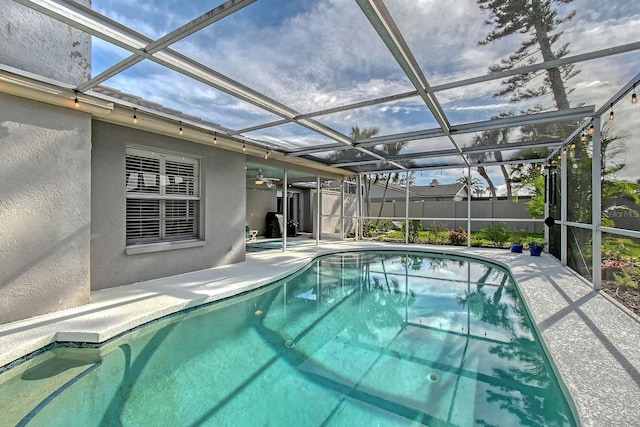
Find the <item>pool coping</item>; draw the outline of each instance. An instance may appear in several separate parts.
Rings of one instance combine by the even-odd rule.
[[[245,262],[92,292],[90,304],[79,307],[11,323],[0,325],[0,368],[21,363],[35,352],[59,342],[101,343],[135,328],[165,316],[255,289],[296,272],[316,257],[330,253],[368,249],[422,251],[471,257],[496,263],[507,267],[515,278],[564,388],[570,393],[582,426],[633,425],[640,417],[640,353],[636,347],[640,340],[640,322],[636,316],[622,308],[603,293],[593,291],[588,283],[550,256],[532,257],[527,254],[514,254],[504,250],[424,245],[420,246],[371,242],[335,242],[291,248],[287,252],[271,251],[248,253]]]

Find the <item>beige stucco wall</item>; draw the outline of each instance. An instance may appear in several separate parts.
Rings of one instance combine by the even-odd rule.
[[[321,235],[328,236],[334,234],[339,235],[341,223],[341,195],[339,191],[327,190],[321,191],[321,225]],[[352,194],[345,194],[344,199],[345,229],[348,233],[353,231],[355,224],[353,218],[357,212],[357,197]],[[317,192],[313,191],[313,198],[314,202],[313,225],[314,234],[316,229],[316,212],[315,207]]]
[[[48,17],[42,14],[10,0],[0,0],[0,62],[13,67],[62,82],[78,85],[91,77],[91,36]],[[91,0],[78,0],[77,2],[85,6],[91,6]]]
[[[252,229],[259,230],[258,235],[263,236],[266,231],[266,216],[267,212],[275,212],[277,209],[277,190],[275,187],[271,189],[257,188],[248,187],[246,191],[246,224]]]
[[[90,147],[91,121],[87,114],[6,95],[0,93],[0,324],[87,303],[89,295],[90,180]]]
[[[91,289],[95,290],[243,261],[245,257],[245,212],[246,206],[245,155],[216,148],[102,122],[93,121],[92,169],[91,184],[92,188],[91,269]],[[131,255],[126,254],[125,156],[127,144],[201,157],[201,202],[204,206],[202,227],[204,231],[205,246]]]

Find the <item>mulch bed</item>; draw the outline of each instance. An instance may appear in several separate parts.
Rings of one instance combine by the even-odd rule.
[[[621,286],[613,281],[603,281],[602,285],[602,289],[626,307],[640,317],[640,285],[635,287]]]

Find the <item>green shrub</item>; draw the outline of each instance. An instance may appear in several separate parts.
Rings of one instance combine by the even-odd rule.
[[[391,230],[393,226],[392,221],[389,219],[383,219],[378,222],[377,227],[378,232],[385,232]]]
[[[409,231],[408,242],[414,243],[418,241],[419,234],[422,229],[422,225],[421,221],[417,220],[409,220]],[[402,235],[406,238],[406,221],[403,221],[402,231]]]
[[[362,232],[364,237],[375,237],[377,234],[377,227],[375,223],[368,221],[367,221],[363,223],[362,228]]]
[[[527,247],[531,248],[533,246],[538,246],[545,247],[546,245],[546,243],[543,238],[534,237],[527,240]]]
[[[444,243],[447,238],[447,230],[448,230],[446,226],[437,222],[434,222],[429,225],[429,229],[427,231],[428,243],[436,243],[434,244]]]
[[[493,223],[483,228],[482,232],[485,238],[491,242],[494,246],[499,247],[503,247],[505,243],[509,240],[511,234],[508,227],[505,223]]]
[[[510,238],[510,242],[516,244],[523,244],[526,237],[527,237],[527,233],[523,230],[512,230]]]
[[[634,279],[626,270],[621,270],[620,274],[612,273],[614,279],[618,285],[625,287],[634,288],[638,287],[638,283],[636,279]]]

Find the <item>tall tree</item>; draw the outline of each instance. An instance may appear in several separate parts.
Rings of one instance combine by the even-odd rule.
[[[485,38],[478,43],[484,46],[503,38],[515,35],[526,35],[519,49],[497,64],[490,67],[490,72],[499,72],[537,63],[541,60],[546,62],[562,58],[569,53],[568,43],[555,47],[564,31],[556,31],[558,26],[574,17],[575,10],[561,17],[553,4],[569,4],[574,0],[477,0],[479,7],[484,11],[489,13],[490,17],[485,23],[494,27]],[[511,96],[510,101],[515,102],[544,95],[551,91],[557,108],[561,110],[571,108],[565,83],[579,73],[571,63],[560,67],[555,67],[540,71],[526,73],[507,78],[502,81],[504,88],[495,96]],[[543,80],[536,83],[535,78],[542,74],[546,74]]]
[[[494,145],[493,137],[490,131],[486,131],[474,136],[472,142],[472,146],[483,146]],[[487,183],[489,191],[493,200],[497,200],[497,195],[495,186],[492,180],[488,174],[485,166],[477,166],[477,171]],[[469,157],[480,163],[487,161],[493,153],[490,151],[479,152],[470,154]]]
[[[456,180],[456,182],[464,185],[469,195],[473,195],[477,196],[481,195],[484,191],[484,189],[481,184],[479,179],[474,177],[469,180],[469,176],[464,175]]]
[[[391,143],[383,145],[378,147],[374,147],[374,151],[387,157],[392,157],[398,155],[407,143],[407,141],[398,141],[400,142]],[[386,197],[389,185],[392,182],[396,184],[400,182],[401,178],[399,172],[393,173],[388,173],[381,176],[380,178],[385,181],[385,186],[384,188],[382,201],[379,209],[377,223],[382,215],[384,205],[386,202]]]
[[[480,146],[505,145],[509,143],[509,136],[512,128],[502,128],[498,129],[484,131],[480,134],[475,136],[472,141],[472,146]],[[473,156],[479,161],[487,161],[492,154],[496,162],[503,162],[502,150],[498,149],[496,150],[483,152]],[[500,164],[500,168],[505,182],[508,198],[512,197],[511,177],[507,168],[504,164]],[[495,189],[484,167],[478,167],[478,171],[488,183],[491,192],[494,199],[496,198]],[[509,117],[512,114],[505,113],[493,118]]]
[[[335,163],[354,161],[360,159],[364,156],[364,153],[358,150],[352,149],[346,149],[334,151],[330,157],[330,162]],[[360,128],[357,126],[353,126],[349,135],[350,138],[357,141],[374,137],[378,135],[380,131],[378,127],[364,128]]]
[[[349,135],[353,139],[357,141],[365,139],[372,138],[380,134],[380,129],[377,127],[364,128],[360,129],[357,125],[353,126]]]
[[[352,149],[346,149],[344,150],[340,150],[334,151],[330,158],[331,163],[336,163],[360,160],[365,155],[361,151]],[[362,130],[358,125],[352,127],[349,137],[354,140],[357,141],[374,137],[380,133],[380,129],[376,127],[362,128]],[[366,216],[370,215],[370,191],[372,180],[377,182],[378,176],[365,176],[365,187],[366,209],[367,209]]]
[[[386,196],[390,182],[399,183],[400,179],[399,173],[388,173],[386,174],[371,174],[367,175],[365,183],[365,194],[367,202],[367,214],[370,215],[370,203],[371,185],[384,180],[385,184],[382,201],[378,215],[380,218],[386,200]],[[352,127],[349,137],[356,141],[360,141],[378,136],[381,130],[377,127],[361,128],[357,125]],[[386,157],[391,157],[397,155],[407,143],[406,141],[400,141],[398,142],[381,145],[373,147],[373,151]],[[363,157],[363,153],[357,150],[341,150],[335,152],[332,161],[349,161],[359,159]]]
[[[492,73],[510,70],[544,61],[550,61],[562,58],[569,53],[568,43],[557,45],[564,31],[557,31],[558,26],[574,17],[575,10],[561,17],[554,6],[570,4],[573,0],[477,0],[478,6],[490,16],[485,23],[494,27],[479,44],[486,45],[510,36],[524,36],[519,48],[515,52],[488,69]],[[508,96],[511,103],[518,103],[524,100],[536,98],[551,93],[557,110],[570,109],[569,95],[571,91],[566,88],[567,81],[579,73],[571,63],[560,67],[556,67],[515,75],[502,80],[502,89],[495,93],[496,98]],[[522,141],[550,138],[565,138],[571,131],[572,127],[555,124],[524,125],[520,132]],[[474,145],[508,144],[509,129],[497,131],[485,131],[474,139]],[[511,180],[505,166],[501,166],[508,192],[511,193]],[[541,111],[546,108],[537,104],[526,111],[530,113]],[[487,180],[486,170],[477,170]],[[495,160],[501,161],[502,157],[494,152]]]

